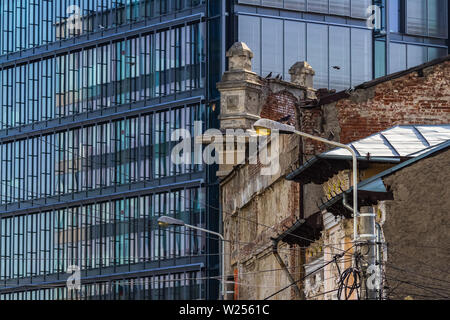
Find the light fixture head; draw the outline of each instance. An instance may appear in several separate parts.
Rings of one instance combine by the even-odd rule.
[[[279,133],[284,134],[294,134],[295,132],[295,127],[290,125],[284,124],[268,119],[260,119],[255,122],[253,126],[257,134],[260,135],[266,136],[270,135],[272,131],[279,131]]]
[[[181,220],[166,216],[161,216],[163,217],[158,218],[158,222],[159,226],[163,227],[174,226],[183,226],[186,224]]]

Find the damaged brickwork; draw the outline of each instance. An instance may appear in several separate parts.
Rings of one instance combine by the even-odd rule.
[[[279,140],[279,172],[272,175],[263,175],[260,171],[265,167],[260,162],[250,165],[248,161],[236,166],[222,165],[219,170],[221,177],[221,197],[225,239],[231,240],[227,246],[226,275],[237,274],[238,292],[234,298],[241,299],[263,299],[279,289],[291,283],[273,253],[272,238],[286,230],[299,219],[300,209],[300,185],[286,180],[285,176],[298,166],[301,160],[301,139],[297,136],[281,136]],[[237,43],[230,49],[228,56],[231,61],[230,70],[225,73],[218,87],[221,92],[222,112],[220,117],[222,130],[239,128],[245,130],[252,129],[250,124],[260,118],[266,118],[282,122],[300,128],[300,103],[304,102],[306,96],[315,97],[315,90],[308,86],[309,77],[313,75],[312,69],[305,63],[296,64],[292,69],[294,82],[289,82],[274,78],[264,79],[251,72],[251,53],[245,44]],[[301,250],[281,243],[278,248],[279,254],[290,273],[298,280],[301,276],[303,263]],[[277,295],[273,299],[299,299],[292,288]],[[306,74],[296,77],[296,72]],[[273,143],[269,141],[268,151]]]
[[[450,65],[448,57],[393,75],[372,81],[339,93],[324,89],[315,91],[312,87],[314,72],[306,62],[298,62],[291,69],[291,82],[271,78],[264,79],[251,72],[251,61],[253,54],[244,43],[236,43],[227,55],[230,60],[230,70],[225,73],[218,88],[221,93],[221,130],[236,129],[251,130],[254,122],[260,118],[266,118],[292,125],[302,131],[331,140],[348,143],[365,137],[398,124],[441,124],[450,122],[449,95],[449,74]],[[309,140],[303,140],[294,135],[290,136],[280,135],[280,172],[270,176],[261,175],[262,163],[251,164],[247,161],[238,165],[221,165],[219,171],[221,180],[220,189],[224,237],[229,240],[226,245],[226,274],[233,277],[235,284],[227,286],[229,291],[235,289],[235,297],[227,295],[226,299],[263,299],[281,288],[290,284],[288,277],[273,254],[272,240],[290,228],[301,218],[307,218],[318,212],[318,201],[325,196],[321,185],[302,185],[286,180],[286,176],[312,156],[327,150],[328,146]],[[294,279],[300,279],[304,275],[305,251],[296,245],[290,245],[280,242],[278,249],[281,258]],[[271,298],[276,299],[302,299],[292,287]],[[299,281],[298,286],[303,293],[304,283]]]
[[[448,56],[418,67],[369,82],[356,87],[353,91],[341,92],[323,96],[317,101],[302,109],[301,113],[302,121],[301,126],[305,132],[344,143],[350,143],[384,130],[395,125],[414,124],[437,124],[450,123],[450,63]],[[320,143],[306,142],[304,151],[306,155],[314,155],[324,151],[328,148]]]

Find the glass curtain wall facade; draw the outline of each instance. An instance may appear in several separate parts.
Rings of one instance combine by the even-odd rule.
[[[412,1],[394,0],[385,1],[359,0],[235,0],[232,9],[234,13],[234,38],[247,43],[254,53],[253,70],[264,77],[271,72],[275,75],[280,74],[285,79],[289,79],[288,69],[296,62],[304,60],[308,61],[316,72],[315,87],[343,90],[380,76],[408,68],[447,54],[448,7],[447,0],[416,0]],[[383,28],[374,30],[367,27],[368,8],[373,5],[379,6]],[[388,21],[390,28],[385,28]]]
[[[387,49],[388,64],[385,69],[390,73],[406,69],[412,67],[448,54],[448,0],[388,0],[381,4],[386,7],[387,25],[385,28],[389,45]],[[386,43],[386,39],[381,39],[382,43]]]
[[[218,231],[218,206],[211,198],[211,168],[198,164],[175,165],[171,159],[171,149],[177,142],[171,141],[171,134],[178,129],[187,129],[194,138],[194,122],[202,121],[202,132],[213,125],[216,115],[208,105],[218,97],[210,96],[209,29],[217,17],[208,17],[212,6],[218,7],[216,1],[186,0],[6,0],[0,4],[0,300],[33,299],[213,299],[218,297],[218,256],[216,240],[203,233],[180,227],[164,229],[157,225],[158,216],[169,215],[193,225]],[[72,265],[81,271],[81,290],[69,290],[66,284]],[[196,151],[192,140],[192,158]]]
[[[143,21],[190,8],[194,8],[204,3],[206,0],[13,0],[6,0],[1,2],[0,54],[5,54],[36,47],[61,40],[65,40],[76,37],[82,34],[87,34],[115,27]]]
[[[343,90],[382,75],[405,69],[448,53],[448,4],[446,0],[111,0],[0,0],[0,299],[217,299],[219,291],[219,243],[215,237],[181,228],[162,229],[156,224],[157,216],[171,215],[201,227],[220,232],[218,188],[215,173],[217,167],[196,164],[174,165],[171,160],[171,135],[176,129],[185,128],[194,136],[194,122],[203,121],[202,130],[219,127],[220,101],[216,86],[223,72],[226,50],[236,41],[245,41],[254,53],[253,70],[262,76],[272,73],[289,80],[288,70],[296,61],[307,60],[316,71],[315,87]],[[79,267],[82,276],[81,291],[70,291],[66,285],[69,266]],[[381,28],[373,30],[367,27],[367,9],[372,4],[381,8]]]
[[[271,72],[275,75],[280,74],[285,79],[289,79],[289,69],[296,61],[308,61],[316,72],[315,81],[315,88],[322,88],[345,89],[365,81],[372,79],[372,31],[366,27],[366,10],[372,1],[328,0],[279,1],[259,0],[238,0],[235,9],[237,28],[237,37],[248,44],[255,54],[253,70],[264,77]],[[339,66],[339,70],[332,67]]]

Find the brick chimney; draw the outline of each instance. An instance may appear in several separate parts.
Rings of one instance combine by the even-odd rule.
[[[237,42],[228,50],[227,55],[229,62],[229,70],[224,73],[222,80],[216,85],[221,94],[221,113],[219,117],[222,130],[227,129],[250,129],[255,121],[259,119],[261,105],[260,101],[262,84],[258,75],[251,71],[252,63],[253,53],[245,43],[241,42]]]

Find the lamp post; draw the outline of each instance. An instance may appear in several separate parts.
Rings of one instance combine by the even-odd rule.
[[[163,227],[174,226],[184,226],[184,227],[201,231],[215,235],[220,238],[222,243],[221,248],[221,260],[222,278],[221,282],[222,300],[226,299],[225,298],[225,253],[224,255],[225,249],[225,240],[223,236],[219,233],[199,227],[187,224],[184,221],[167,216],[163,216],[158,219],[158,224]]]
[[[357,157],[356,153],[352,148],[348,146],[343,144],[318,137],[302,132],[296,130],[294,126],[289,125],[280,123],[272,120],[266,119],[260,119],[254,123],[253,127],[258,135],[263,135],[267,136],[270,135],[272,130],[276,130],[283,134],[296,134],[303,137],[322,142],[326,144],[332,145],[338,147],[344,148],[350,152],[352,156],[353,166],[353,200],[354,234],[354,243],[358,242],[357,241],[357,223],[356,219],[359,216],[357,206]]]

